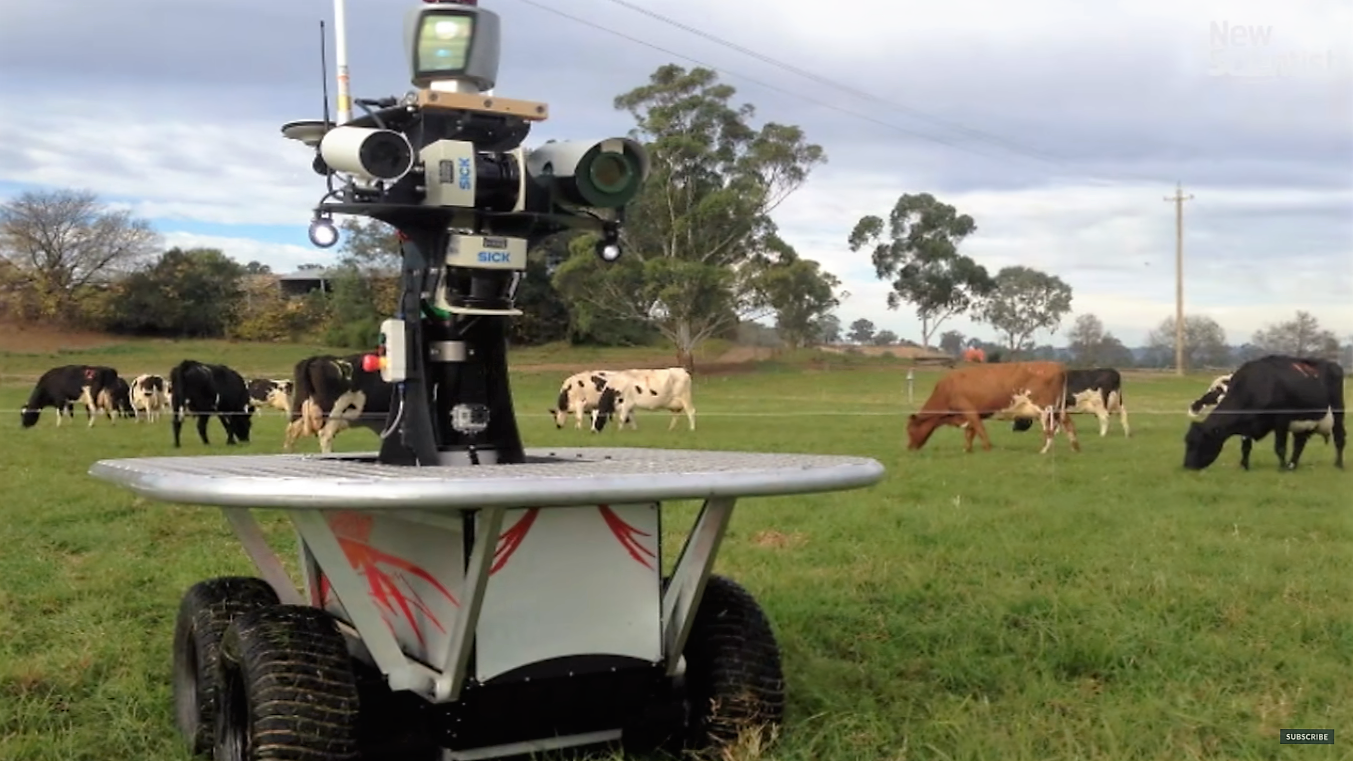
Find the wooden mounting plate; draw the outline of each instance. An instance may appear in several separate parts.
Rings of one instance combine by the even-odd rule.
[[[427,89],[419,89],[417,93],[417,104],[420,108],[429,109],[441,108],[511,115],[530,121],[543,121],[549,118],[549,108],[547,104],[539,102],[505,98],[480,94],[436,91]]]

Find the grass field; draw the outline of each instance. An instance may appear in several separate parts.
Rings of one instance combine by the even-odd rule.
[[[993,423],[994,451],[964,455],[958,430],[943,428],[919,454],[905,451],[905,373],[900,367],[864,362],[813,370],[780,365],[696,378],[697,431],[667,431],[666,415],[642,414],[638,433],[557,431],[545,415],[563,375],[559,370],[515,373],[514,388],[523,435],[531,446],[621,442],[640,446],[816,452],[874,457],[889,469],[884,481],[867,491],[743,501],[716,567],[751,588],[772,618],[783,652],[791,706],[783,739],[766,757],[787,760],[1023,759],[1324,759],[1353,757],[1353,592],[1348,581],[1353,552],[1352,475],[1332,468],[1332,448],[1314,440],[1298,473],[1279,473],[1269,439],[1256,446],[1253,472],[1240,472],[1235,440],[1208,472],[1182,471],[1183,410],[1211,378],[1128,377],[1125,384],[1134,436],[1098,438],[1092,418],[1078,417],[1085,451],[1073,455],[1062,437],[1040,458],[1040,436]],[[198,579],[254,571],[216,511],[146,503],[84,475],[96,459],[171,453],[169,423],[79,425],[57,429],[50,410],[34,430],[20,430],[17,413],[5,422],[3,470],[8,493],[0,533],[0,754],[3,761],[186,760],[173,729],[169,686],[170,636],[181,592]],[[181,356],[214,356],[252,374],[282,377],[295,359],[316,347],[136,344],[61,355],[0,355],[0,406],[17,412],[32,385],[19,379],[65,362],[107,362],[126,375],[167,369]],[[627,365],[641,356],[568,355],[554,351],[513,360],[584,367]],[[1279,728],[1326,728],[1335,730],[1337,746],[1280,747]],[[258,420],[249,453],[280,452],[283,419],[275,413]],[[219,422],[211,421],[212,448],[187,435],[181,454],[225,453]],[[372,450],[377,439],[368,431],[348,431],[336,439],[339,450]],[[278,515],[265,523],[290,558],[291,534]],[[694,505],[679,505],[665,525],[687,527]],[[917,405],[937,375],[918,372]]]

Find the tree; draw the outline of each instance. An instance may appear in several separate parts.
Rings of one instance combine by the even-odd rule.
[[[1038,330],[1047,330],[1055,333],[1064,315],[1070,311],[1073,289],[1058,277],[1024,266],[1009,266],[999,271],[994,279],[994,286],[979,307],[980,320],[993,326],[1005,340],[1006,347],[1012,355],[1032,347],[1030,340]]]
[[[613,265],[600,262],[593,251],[593,236],[582,236],[573,244],[570,258],[555,272],[555,284],[569,301],[571,308],[654,324],[676,346],[678,362],[689,369],[696,346],[766,307],[757,296],[757,277],[765,268],[752,265],[776,230],[768,214],[803,184],[813,167],[826,161],[822,147],[807,142],[800,127],[766,122],[757,130],[748,123],[755,113],[752,105],[732,105],[735,88],[718,82],[714,70],[668,64],[657,69],[645,84],[615,98],[614,108],[630,112],[637,124],[631,135],[645,143],[651,162],[651,174],[629,206],[621,240],[625,255]]]
[[[834,290],[840,286],[839,280],[831,274],[821,270],[818,262],[799,258],[793,248],[776,236],[771,236],[767,246],[776,253],[776,260],[758,263],[761,269],[755,286],[760,294],[759,301],[774,311],[778,336],[785,346],[792,349],[801,348],[816,337],[819,320],[840,304]]]
[[[1186,315],[1184,323],[1184,352],[1185,366],[1189,368],[1230,366],[1230,350],[1226,342],[1225,331],[1213,318],[1202,315]],[[1154,365],[1166,367],[1173,365],[1175,353],[1175,320],[1173,316],[1166,318],[1148,334],[1147,343]]]
[[[939,344],[940,349],[947,354],[957,357],[961,354],[965,344],[965,337],[961,332],[954,330],[948,330],[941,334]]]
[[[817,333],[817,337],[822,343],[829,344],[834,344],[840,342],[842,335],[842,327],[841,322],[838,316],[832,313],[829,313],[822,316],[816,323]]]
[[[37,300],[36,315],[63,323],[74,316],[73,307],[78,292],[90,285],[109,282],[133,270],[152,256],[160,238],[147,221],[133,217],[129,211],[107,209],[92,192],[80,190],[25,191],[0,206],[0,255],[24,273]]]
[[[923,346],[930,349],[930,337],[947,318],[967,312],[976,301],[990,292],[994,282],[986,269],[967,256],[959,254],[958,245],[977,228],[971,216],[958,214],[954,207],[939,201],[929,193],[901,195],[890,213],[885,234],[885,220],[873,215],[861,218],[849,237],[849,248],[855,253],[867,246],[873,246],[872,259],[877,277],[882,280],[892,279],[892,289],[887,298],[888,309],[897,309],[903,303],[913,304],[921,321]]]
[[[881,346],[895,345],[898,341],[898,336],[893,332],[889,330],[883,330],[874,335],[871,340],[874,345]]]
[[[396,228],[380,220],[349,217],[340,222],[339,228],[342,234],[342,242],[339,249],[342,263],[368,270],[398,270],[402,260],[401,245]]]
[[[1100,351],[1103,347],[1106,335],[1102,321],[1091,312],[1077,316],[1067,336],[1068,344],[1073,363],[1086,367],[1093,366],[1100,363]]]
[[[1293,320],[1272,324],[1254,334],[1251,342],[1265,354],[1285,354],[1297,356],[1318,356],[1332,360],[1338,360],[1340,345],[1339,339],[1333,331],[1323,329],[1316,318],[1307,312],[1299,310]]]
[[[255,260],[252,260],[243,266],[243,270],[245,274],[252,275],[260,275],[271,274],[272,270],[268,265],[259,262]]]
[[[135,272],[118,284],[112,302],[111,329],[122,332],[192,337],[221,337],[235,321],[243,301],[241,279],[244,273],[243,266],[216,249],[199,248],[186,250],[174,248],[167,251],[153,264]]]
[[[1117,368],[1132,367],[1135,363],[1133,352],[1111,333],[1105,333],[1097,352],[1097,365]]]
[[[869,319],[859,318],[851,324],[847,338],[851,341],[858,344],[864,344],[869,342],[875,334],[875,325]]]

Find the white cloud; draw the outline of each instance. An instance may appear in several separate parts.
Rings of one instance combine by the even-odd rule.
[[[1346,61],[1353,50],[1353,10],[1338,0],[1206,0],[1200,4],[1159,0],[1092,6],[1076,0],[1034,0],[1014,6],[989,0],[962,0],[899,11],[890,0],[859,0],[841,8],[803,0],[693,0],[679,5],[649,0],[634,3],[910,109],[892,108],[816,83],[601,0],[574,0],[564,11],[778,87],[774,92],[728,77],[761,118],[802,125],[832,158],[775,216],[790,243],[843,278],[852,296],[840,311],[846,323],[861,316],[907,337],[920,337],[908,309],[890,312],[866,254],[850,255],[845,239],[860,215],[886,213],[900,193],[929,191],[975,217],[979,228],[964,249],[993,270],[1016,262],[1055,272],[1076,289],[1075,312],[1093,311],[1130,344],[1173,310],[1173,212],[1163,198],[1176,176],[1196,198],[1186,205],[1186,310],[1215,316],[1237,342],[1262,325],[1305,307],[1341,333],[1353,332],[1353,156],[1346,129],[1353,116],[1348,67],[1238,83],[1210,76],[1213,22],[1272,28],[1264,55],[1328,49]],[[207,8],[157,0],[127,0],[81,18],[80,38],[101,67],[65,71],[46,54],[54,29],[68,25],[57,3],[21,4],[0,29],[0,69],[24,73],[0,81],[0,96],[43,118],[11,118],[0,146],[0,182],[88,188],[156,221],[169,245],[218,247],[242,262],[257,258],[280,270],[333,256],[308,247],[176,232],[178,221],[232,225],[304,225],[324,189],[307,148],[281,137],[280,125],[318,106],[313,50],[283,42],[314,27],[298,9],[252,0]],[[532,132],[528,145],[550,137],[622,131],[628,117],[611,109],[610,96],[641,83],[664,55],[522,3],[492,3],[506,23],[502,95],[549,100],[555,117]],[[350,3],[349,30],[357,95],[382,96],[408,87],[398,52],[402,12],[373,3]],[[1062,158],[1052,163],[1014,157],[987,141],[917,116],[916,109]],[[52,77],[75,76],[104,95],[96,112]],[[565,50],[557,65],[536,68],[524,51]],[[968,145],[976,154],[917,138],[909,130]],[[211,40],[175,32],[206,21],[214,31]],[[991,330],[957,319],[946,326],[990,336]],[[809,104],[792,93],[845,108],[865,118]],[[202,53],[190,59],[170,53],[185,43]],[[212,76],[211,97],[202,93],[201,76]]]
[[[336,256],[328,252],[300,245],[270,243],[248,238],[205,235],[181,232],[165,232],[163,236],[165,248],[210,248],[220,250],[227,256],[241,263],[256,261],[267,265],[278,274],[296,270],[300,265],[309,263],[336,264]]]
[[[1060,186],[1017,191],[938,194],[939,199],[974,217],[978,227],[962,249],[993,271],[1018,263],[1056,274],[1073,286],[1073,313],[1095,312],[1119,338],[1136,345],[1161,319],[1174,314],[1174,215],[1160,188],[1125,186]],[[1353,334],[1353,235],[1319,241],[1329,248],[1293,252],[1289,246],[1307,220],[1299,216],[1249,222],[1226,215],[1276,210],[1291,212],[1331,203],[1353,206],[1353,192],[1313,193],[1300,189],[1195,188],[1195,199],[1185,205],[1185,313],[1212,315],[1238,343],[1269,322],[1289,318],[1298,308],[1312,311],[1329,328]],[[920,325],[908,308],[886,310],[887,285],[875,279],[868,251],[850,253],[846,240],[857,219],[870,214],[885,217],[901,193],[914,192],[910,184],[858,172],[842,172],[815,178],[782,205],[778,215],[784,236],[804,255],[842,277],[851,296],[839,310],[844,323],[864,317],[905,337],[920,340]],[[992,329],[955,318],[943,327],[989,336]]]

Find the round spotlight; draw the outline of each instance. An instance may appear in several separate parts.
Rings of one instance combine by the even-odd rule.
[[[313,220],[309,227],[308,236],[313,245],[319,248],[329,248],[336,244],[338,237],[338,231],[331,221],[322,218]]]
[[[615,262],[620,258],[623,252],[619,244],[616,242],[601,241],[596,244],[595,250],[597,255],[605,262]]]

